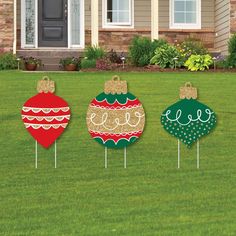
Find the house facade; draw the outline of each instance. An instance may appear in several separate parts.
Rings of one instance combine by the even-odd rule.
[[[231,34],[236,32],[236,0],[0,0],[0,49],[6,51],[12,50],[15,53],[39,51],[51,51],[77,52],[84,49],[88,45],[97,45],[118,51],[127,51],[130,42],[134,36],[138,35],[148,37],[152,39],[164,38],[173,43],[181,42],[188,37],[200,39],[209,50],[222,53],[227,55],[227,42]]]

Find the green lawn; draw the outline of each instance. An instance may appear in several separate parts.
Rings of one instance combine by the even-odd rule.
[[[45,74],[39,73],[9,72],[0,72],[0,122],[0,235],[20,235],[25,236],[54,235],[110,236],[115,235],[124,236],[128,235],[139,236],[172,235],[176,236],[203,235],[224,236],[236,235],[236,135],[236,73],[120,73],[121,77],[129,82],[129,91],[138,97],[143,104],[147,115],[145,132],[139,141],[127,149],[128,169],[123,168],[123,150],[109,150],[109,168],[104,170],[104,148],[89,137],[86,125],[86,112],[91,99],[103,91],[104,82],[112,77],[113,73],[48,73],[51,79],[56,81],[58,95],[68,101],[72,111],[72,117],[69,127],[58,141],[58,168],[54,170],[53,148],[46,150],[39,146],[38,170],[34,168],[34,141],[23,125],[20,114],[22,106],[27,99],[36,94],[36,82]],[[160,124],[160,114],[165,108],[178,100],[179,87],[189,80],[199,89],[199,100],[209,106],[217,113],[218,121],[216,129],[208,136],[201,139],[200,150],[201,163],[200,170],[196,170],[196,144],[190,150],[182,145],[181,169],[177,170],[177,140],[164,131]]]

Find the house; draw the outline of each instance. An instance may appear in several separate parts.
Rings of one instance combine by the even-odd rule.
[[[227,54],[227,42],[231,34],[236,32],[236,0],[0,0],[0,48],[5,51],[12,50],[20,55],[47,56],[52,59],[54,57],[60,57],[68,55],[76,55],[88,45],[97,45],[118,51],[127,51],[129,44],[133,37],[137,35],[149,37],[153,39],[164,38],[171,42],[180,42],[189,37],[200,39],[209,50]]]

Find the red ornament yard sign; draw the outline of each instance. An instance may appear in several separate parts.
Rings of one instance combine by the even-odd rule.
[[[36,141],[36,169],[37,167],[37,142],[45,148],[47,148],[55,142],[55,168],[56,166],[56,139],[62,134],[64,130],[67,126],[70,119],[70,109],[66,101],[59,97],[54,94],[55,89],[55,85],[54,81],[50,81],[48,77],[44,77],[41,81],[39,81],[37,86],[38,94],[34,96],[27,100],[22,109],[22,119],[24,123],[26,128],[32,136]]]

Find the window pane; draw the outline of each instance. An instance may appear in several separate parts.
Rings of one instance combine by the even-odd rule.
[[[186,13],[186,23],[196,23],[196,14],[194,13]]]
[[[129,10],[129,0],[120,0],[119,3],[119,10],[127,10],[125,11]]]
[[[107,0],[107,10],[112,10],[112,7],[113,3],[112,5],[113,1],[111,0]]]
[[[112,0],[112,10],[119,10],[119,0]]]
[[[33,0],[26,0],[25,3],[25,38],[26,36],[25,41],[26,45],[34,45],[35,39],[35,1]]]
[[[196,1],[187,1],[186,4],[186,11],[196,11]]]
[[[174,8],[175,11],[185,11],[185,1],[175,1]]]
[[[174,22],[177,23],[185,23],[185,14],[183,13],[175,13],[174,16]]]
[[[119,17],[119,22],[122,23],[129,22],[129,12],[120,12]]]
[[[72,45],[80,45],[80,0],[71,0],[71,36],[72,40],[71,41]]]

